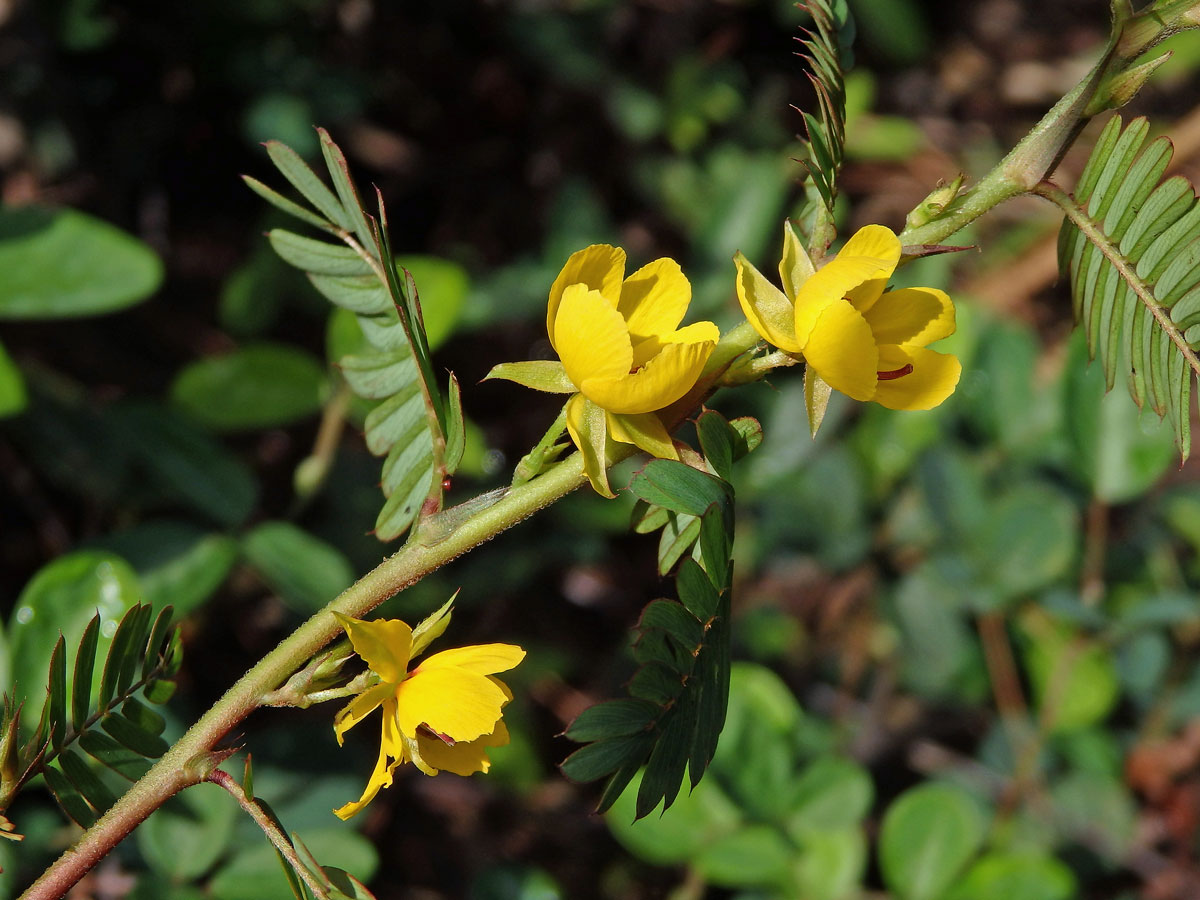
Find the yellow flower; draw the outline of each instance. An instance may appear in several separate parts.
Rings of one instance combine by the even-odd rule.
[[[701,322],[679,328],[691,299],[691,287],[676,261],[662,257],[624,278],[626,256],[622,249],[606,245],[592,245],[571,255],[550,289],[547,317],[548,338],[562,360],[509,363],[496,366],[487,377],[505,378],[538,390],[576,394],[568,400],[566,422],[571,438],[584,454],[586,471],[597,491],[611,497],[605,472],[604,450],[606,438],[636,446],[657,457],[678,459],[678,452],[657,412],[680,399],[695,385],[720,335],[713,322]]]
[[[790,354],[799,355],[827,384],[859,401],[873,400],[891,409],[917,410],[936,407],[955,390],[962,368],[956,357],[927,349],[927,345],[955,332],[955,310],[946,292],[931,288],[884,290],[901,256],[901,243],[888,228],[874,224],[858,230],[831,262],[816,272],[790,224],[785,222],[783,255],[779,267],[784,292],[775,287],[739,253],[735,257],[738,296],[743,310],[756,331],[773,345]]]
[[[344,707],[335,717],[334,730],[340,745],[346,732],[377,708],[382,707],[382,732],[379,758],[361,798],[334,811],[343,821],[360,812],[382,788],[390,786],[395,766],[410,760],[428,776],[445,770],[464,776],[490,768],[486,748],[508,744],[509,735],[501,719],[503,706],[513,697],[507,686],[494,675],[517,666],[526,653],[519,647],[506,644],[477,645],[436,653],[408,672],[409,663],[443,632],[450,619],[450,602],[413,629],[400,620],[365,621],[337,615],[353,646],[379,680]]]

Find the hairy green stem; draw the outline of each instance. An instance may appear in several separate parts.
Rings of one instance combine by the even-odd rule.
[[[209,776],[207,780],[225,790],[252,819],[296,874],[313,893],[318,900],[327,900],[329,894],[325,887],[301,860],[294,846],[277,823],[253,797],[248,795],[242,785],[234,777],[217,768]]]

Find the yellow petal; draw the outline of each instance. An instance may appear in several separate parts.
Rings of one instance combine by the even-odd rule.
[[[870,327],[860,313],[850,304],[843,301],[829,306],[816,322],[804,351],[805,360],[830,386],[857,400],[869,400],[874,396],[879,356]]]
[[[856,232],[837,255],[872,258],[891,262],[883,275],[871,279],[847,292],[847,296],[860,312],[866,311],[876,302],[883,292],[902,252],[902,247],[898,238],[890,229],[879,225],[868,225]]]
[[[631,370],[633,357],[629,334],[622,316],[601,294],[582,285],[571,285],[564,292],[558,312],[557,328],[558,340],[557,349],[568,378],[577,386],[590,377],[618,378]]]
[[[734,258],[737,271],[736,288],[741,308],[756,332],[771,344],[788,353],[799,353],[802,349],[802,343],[796,339],[795,318],[792,303],[788,297],[771,283],[739,252]]]
[[[493,730],[507,697],[487,676],[456,667],[446,667],[418,672],[401,684],[397,692],[397,722],[401,732],[409,736],[415,735],[418,725],[425,724],[433,731],[457,741],[470,741]]]
[[[897,237],[883,226],[867,226],[857,232],[831,262],[818,271],[797,290],[795,310],[795,336],[802,344],[806,343],[816,321],[827,307],[849,296],[860,310],[869,308],[881,294],[899,259],[901,246]]]
[[[412,632],[407,624],[399,620],[381,620],[367,621],[350,618],[335,612],[334,615],[347,633],[356,652],[384,682],[397,683],[404,678],[410,657]]]
[[[622,285],[618,309],[627,322],[629,331],[634,342],[653,336],[663,335],[674,331],[682,320],[691,299],[691,286],[677,262],[668,258],[661,258],[644,266],[628,277]]]
[[[556,316],[561,299],[566,288],[574,284],[584,284],[590,289],[599,291],[615,307],[620,294],[620,288],[625,266],[625,253],[623,249],[605,245],[592,245],[571,255],[555,280],[550,290],[547,314],[547,330],[551,345],[557,349],[556,334]]]
[[[394,695],[395,687],[394,683],[383,683],[372,687],[360,694],[352,700],[336,714],[334,722],[335,735],[339,744],[343,743],[344,734],[377,708],[383,702]]]
[[[579,383],[582,393],[600,407],[612,413],[631,414],[650,412],[664,408],[682,397],[696,382],[715,344],[708,341],[694,344],[667,344],[662,351],[636,372],[619,377],[591,377]]]
[[[499,643],[481,645],[474,645],[442,651],[426,659],[413,674],[447,666],[454,666],[482,675],[488,675],[509,670],[519,664],[526,654],[522,648],[514,645]]]
[[[713,322],[701,321],[662,335],[651,336],[633,344],[633,369],[639,368],[659,353],[666,344],[677,343],[698,343],[708,341],[715,345],[720,339],[720,330]]]
[[[403,760],[394,751],[393,743],[391,739],[394,734],[393,716],[385,715],[382,727],[380,750],[375,767],[359,800],[348,803],[333,811],[341,820],[347,820],[362,810],[377,794],[382,788],[389,787],[393,780],[393,770]],[[389,756],[395,757],[390,763]]]
[[[609,433],[613,440],[634,445],[656,457],[679,460],[679,456],[668,432],[656,413],[620,415],[609,413]]]
[[[935,408],[953,393],[961,374],[961,364],[955,356],[913,346],[899,347],[881,347],[881,369],[894,370],[907,363],[913,366],[912,373],[890,380],[880,380],[873,400],[888,408],[900,410],[921,410]],[[894,365],[898,361],[902,362],[900,366]]]
[[[955,310],[952,302],[945,292],[930,288],[909,288],[884,293],[879,300],[865,315],[878,344],[908,344],[921,347],[955,333]]]
[[[491,369],[483,380],[502,379],[512,381],[532,389],[552,393],[570,393],[579,389],[569,379],[561,362],[557,360],[533,360],[498,364]]]
[[[416,657],[435,639],[443,634],[450,622],[452,613],[452,606],[458,594],[457,590],[454,595],[434,613],[424,619],[413,629],[411,657]]]
[[[477,772],[487,772],[491,764],[486,752],[488,748],[507,745],[510,739],[507,729],[503,722],[498,722],[495,731],[474,741],[456,743],[453,747],[433,737],[419,734],[416,739],[423,761],[434,769],[448,771],[458,775],[467,776]]]
[[[595,491],[608,499],[615,497],[607,481],[607,418],[604,411],[589,401],[581,394],[576,394],[568,400],[566,406],[566,424],[569,435],[583,456],[585,473]]]
[[[779,266],[779,271],[784,291],[789,301],[794,301],[798,288],[814,274],[815,269],[791,221],[785,220],[783,249]],[[794,327],[794,323],[789,319],[788,328]]]
[[[506,702],[513,700],[513,694],[506,684],[501,680],[493,676],[488,676],[491,681],[503,692],[506,698]]]

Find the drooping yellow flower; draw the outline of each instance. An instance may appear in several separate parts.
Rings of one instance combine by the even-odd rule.
[[[625,278],[625,251],[608,245],[592,245],[571,255],[550,289],[547,317],[548,336],[561,361],[531,361],[497,365],[487,377],[508,379],[538,390],[575,394],[567,403],[567,430],[584,455],[587,473],[597,491],[611,497],[605,471],[604,447],[606,439],[635,445],[657,457],[678,459],[678,452],[657,412],[680,399],[695,385],[720,335],[715,323],[705,321],[679,328],[691,299],[691,286],[676,262],[667,258],[657,259]]]
[[[508,687],[494,675],[517,666],[526,653],[519,647],[506,644],[477,645],[435,653],[410,671],[408,666],[449,624],[449,603],[413,629],[400,620],[365,621],[337,615],[355,650],[380,680],[345,706],[335,717],[334,730],[340,745],[346,732],[377,708],[382,707],[382,731],[379,757],[361,798],[334,811],[343,821],[360,812],[381,789],[391,785],[395,767],[408,760],[429,776],[444,770],[465,776],[491,767],[485,749],[507,744],[510,737],[501,719],[503,706],[513,697]]]
[[[783,253],[779,268],[784,291],[775,287],[739,253],[735,257],[738,299],[749,321],[764,339],[785,352],[802,357],[827,384],[859,401],[873,400],[891,409],[916,410],[936,407],[955,390],[962,367],[955,356],[927,349],[927,345],[955,332],[955,307],[945,292],[928,287],[884,291],[902,253],[899,238],[885,226],[869,225],[855,233],[832,261],[816,272],[792,227],[785,221]]]

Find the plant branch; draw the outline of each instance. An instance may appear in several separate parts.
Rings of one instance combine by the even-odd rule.
[[[342,631],[332,612],[359,618],[407,586],[547,506],[586,482],[581,456],[577,453],[532,481],[511,490],[497,502],[480,509],[433,542],[412,541],[368,573],[290,635],[235,683],[154,766],[23,894],[21,900],[57,900],[163,802],[183,788],[207,779],[217,764],[209,755],[225,736],[259,705],[263,697],[284,684],[290,675]],[[619,458],[633,454],[632,447]]]
[[[241,784],[229,774],[218,768],[208,775],[207,780],[228,792],[264,833],[274,847],[319,900],[327,900],[329,894],[325,887],[301,860],[294,846],[278,824],[256,800],[247,794]]]

